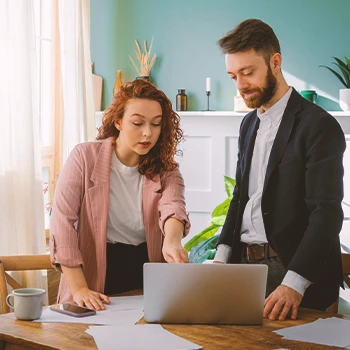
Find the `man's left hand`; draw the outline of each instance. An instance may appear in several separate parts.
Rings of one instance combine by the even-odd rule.
[[[303,296],[290,287],[283,285],[279,285],[265,300],[263,317],[272,320],[276,320],[277,316],[279,320],[284,320],[291,309],[291,319],[297,319],[297,312]]]

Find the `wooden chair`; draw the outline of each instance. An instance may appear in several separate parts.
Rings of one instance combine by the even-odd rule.
[[[346,253],[342,253],[343,276],[344,281],[350,289],[350,254]],[[339,298],[325,311],[333,313],[338,313]]]
[[[7,273],[7,271],[17,271],[40,270],[53,270],[50,260],[50,255],[25,255],[19,256],[6,256],[0,257],[0,298],[2,309],[2,313],[9,313],[10,310],[6,303],[6,298],[8,294],[8,290],[7,285],[10,285],[13,289],[23,288],[16,280]]]

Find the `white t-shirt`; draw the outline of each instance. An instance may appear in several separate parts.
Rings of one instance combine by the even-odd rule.
[[[108,218],[107,237],[107,241],[113,243],[117,242],[134,245],[140,244],[146,241],[143,218],[142,205],[142,191],[143,177],[138,171],[138,167],[128,167],[121,163],[113,151],[110,178],[109,213]]]

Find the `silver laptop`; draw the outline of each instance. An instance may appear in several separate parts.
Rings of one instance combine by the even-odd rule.
[[[264,265],[233,264],[178,264],[156,263],[145,263],[144,268],[144,318],[147,322],[154,323],[212,324],[261,324],[263,320],[263,311],[266,287],[268,266]]]

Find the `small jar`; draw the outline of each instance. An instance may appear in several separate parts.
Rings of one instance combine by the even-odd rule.
[[[187,96],[185,93],[185,89],[178,89],[178,93],[176,96],[176,111],[187,111]]]

